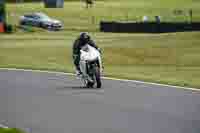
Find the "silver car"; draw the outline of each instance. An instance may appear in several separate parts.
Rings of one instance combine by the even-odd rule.
[[[50,18],[50,17],[43,13],[31,13],[33,14],[28,14],[20,17],[20,25],[28,25],[40,27],[51,30],[59,30],[63,29],[63,25],[61,21],[54,19]]]

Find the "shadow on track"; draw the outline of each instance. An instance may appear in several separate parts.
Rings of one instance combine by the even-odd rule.
[[[104,89],[100,88],[102,89],[94,88],[88,88],[81,86],[61,86],[63,87],[58,87],[56,88],[57,92],[61,93],[62,94],[71,94],[75,95],[86,94],[91,94],[100,95],[104,94]]]
[[[101,89],[95,88],[89,88],[82,86],[64,86],[60,87],[57,87],[56,90],[99,90]]]

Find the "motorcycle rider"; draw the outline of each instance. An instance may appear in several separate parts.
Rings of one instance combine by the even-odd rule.
[[[82,73],[80,69],[79,62],[80,64],[80,51],[83,46],[87,44],[95,48],[101,53],[100,49],[91,38],[89,34],[86,32],[82,32],[74,42],[73,45],[73,57],[74,63],[76,70],[77,77],[78,76],[82,74]]]

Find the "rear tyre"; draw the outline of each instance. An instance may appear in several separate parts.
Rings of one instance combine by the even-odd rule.
[[[102,85],[101,80],[100,68],[99,67],[95,67],[95,77],[97,84],[97,88],[101,88]]]
[[[93,88],[94,84],[94,82],[88,82],[87,84],[87,88]]]

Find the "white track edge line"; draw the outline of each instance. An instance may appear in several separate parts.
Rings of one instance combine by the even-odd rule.
[[[10,128],[4,125],[0,124],[0,128],[8,129]]]
[[[121,81],[130,82],[137,83],[146,84],[158,86],[170,87],[177,88],[181,88],[186,90],[199,91],[200,91],[200,89],[187,87],[176,86],[163,84],[149,82],[134,80],[123,79],[115,78],[107,77],[103,77],[104,79],[111,80]],[[52,71],[42,70],[26,69],[10,68],[0,68],[0,70],[3,70],[16,71],[32,72],[48,73],[66,75],[70,75],[74,76],[76,74],[70,73],[60,72]]]

